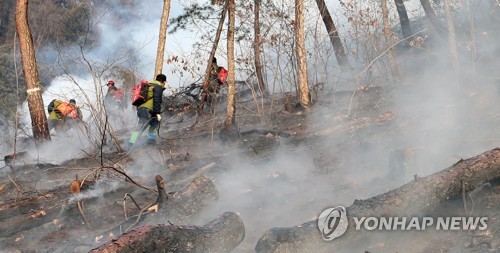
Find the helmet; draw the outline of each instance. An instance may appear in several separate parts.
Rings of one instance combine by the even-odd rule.
[[[113,80],[109,80],[107,84],[107,86],[114,86],[115,84]]]
[[[149,84],[149,81],[145,80],[142,80],[141,83],[144,84]]]

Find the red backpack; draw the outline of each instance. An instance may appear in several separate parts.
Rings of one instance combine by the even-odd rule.
[[[142,80],[139,84],[132,88],[132,105],[137,106],[139,106],[146,102],[149,98],[148,97],[149,88],[150,86],[148,81],[144,80]]]
[[[228,75],[228,71],[223,67],[220,67],[220,69],[218,73],[218,79],[222,82],[220,83],[225,84],[227,80]]]

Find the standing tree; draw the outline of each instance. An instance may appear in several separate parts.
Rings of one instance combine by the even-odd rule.
[[[405,40],[411,40],[412,32],[411,26],[410,23],[408,16],[403,0],[394,0],[399,17],[403,36]]]
[[[387,5],[387,0],[381,0],[381,6],[383,18],[384,34],[388,47],[392,47],[392,35],[393,35],[390,27],[388,10]],[[397,79],[399,78],[398,63],[397,65],[395,53],[392,48],[389,48],[388,54],[391,67],[393,76]]]
[[[17,0],[16,15],[16,27],[19,40],[23,69],[27,87],[27,99],[32,123],[34,139],[38,141],[50,140],[50,135],[46,118],[44,106],[41,94],[40,81],[38,73],[34,47],[29,26],[27,14],[28,6],[28,0]]]
[[[234,42],[235,20],[235,0],[228,0],[228,12],[229,18],[227,36],[228,72],[229,70],[228,81],[228,93],[227,116],[223,126],[227,129],[236,130],[235,123],[235,116],[236,112],[235,101],[235,73],[234,50]]]
[[[441,24],[438,19],[437,16],[432,8],[431,4],[430,4],[429,0],[420,0],[422,6],[424,10],[426,16],[434,27],[438,32],[438,34],[442,35],[442,34],[446,32],[446,31]]]
[[[165,46],[166,42],[167,24],[170,8],[170,0],[164,0],[164,4],[163,9],[160,26],[159,38],[157,52],[156,62],[154,75],[156,76],[158,74],[162,73],[163,62]]]
[[[202,97],[201,100],[199,104],[199,111],[202,112],[205,103],[207,99],[207,97],[210,92],[208,90],[209,80],[212,63],[214,57],[217,49],[221,34],[224,22],[228,7],[228,2],[226,1],[223,8],[216,33],[216,35],[210,54],[208,61],[207,67],[205,73],[204,79],[202,85],[202,89],[205,91],[202,93]],[[216,1],[215,4],[221,4],[221,1]]]
[[[254,23],[254,61],[256,74],[258,81],[259,88],[263,96],[266,96],[268,93],[266,86],[264,82],[262,71],[261,54],[261,49],[260,26],[260,10],[261,0],[255,0],[254,12],[255,16]]]
[[[338,64],[342,67],[348,66],[349,64],[347,56],[343,45],[334,22],[326,5],[324,0],[316,0],[317,5],[330,38]]]
[[[304,8],[304,0],[295,0],[295,30],[294,28],[296,42],[295,49],[296,53],[297,67],[297,77],[298,81],[299,97],[300,105],[304,108],[308,109],[311,105],[311,99],[309,91],[307,69],[306,53],[305,44],[304,20],[303,16]]]
[[[459,60],[457,47],[455,30],[454,27],[454,23],[452,17],[450,2],[450,0],[444,0],[444,3],[445,13],[448,29],[448,37],[453,68],[456,75],[460,74]]]

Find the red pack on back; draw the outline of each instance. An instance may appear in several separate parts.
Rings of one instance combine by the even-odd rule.
[[[149,82],[145,80],[142,80],[139,84],[132,88],[132,105],[137,106],[139,106],[146,102],[148,100]]]
[[[223,83],[221,84],[225,84],[227,80],[228,75],[228,71],[223,67],[220,67],[220,70],[218,74],[218,79]]]

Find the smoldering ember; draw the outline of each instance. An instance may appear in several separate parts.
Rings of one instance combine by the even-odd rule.
[[[0,201],[0,252],[256,252],[260,253],[337,252],[406,252],[413,253],[446,252],[472,253],[500,251],[500,142],[498,127],[500,120],[500,3],[496,0],[445,0],[233,1],[45,0],[0,0]]]

